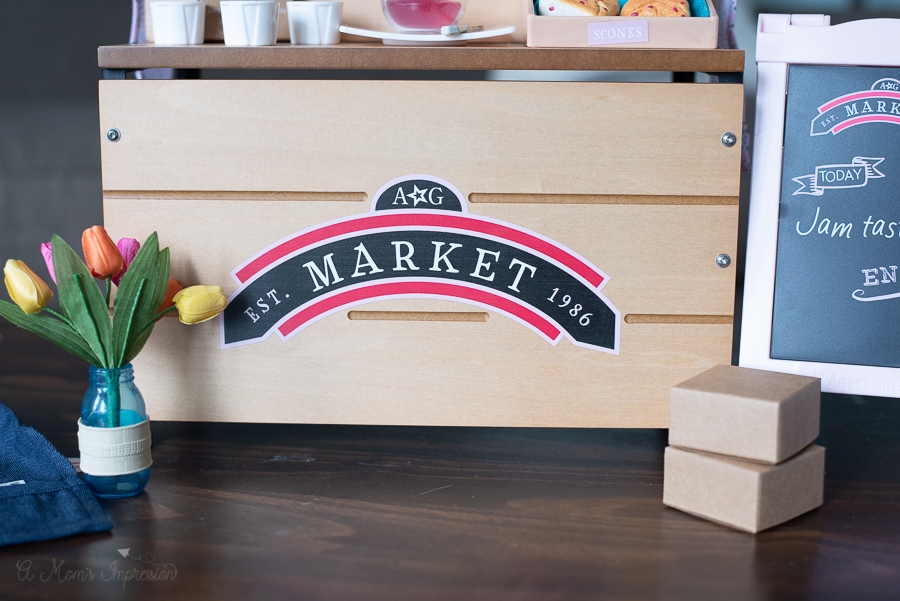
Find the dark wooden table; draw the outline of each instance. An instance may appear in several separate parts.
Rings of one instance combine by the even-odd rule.
[[[251,599],[472,599],[651,599],[898,599],[900,590],[900,400],[825,395],[821,444],[828,448],[824,507],[757,536],[739,533],[662,506],[664,430],[590,430],[154,423],[153,474],[146,493],[132,499],[101,502],[115,524],[113,532],[0,549],[0,599]],[[42,433],[66,456],[77,456],[75,420],[86,383],[86,365],[34,336],[0,324],[0,400]],[[162,581],[119,581],[127,574],[170,578]]]

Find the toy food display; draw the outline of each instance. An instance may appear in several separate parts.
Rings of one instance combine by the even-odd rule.
[[[619,0],[620,4],[613,0],[535,0],[533,4],[530,0],[525,3],[527,10],[527,46],[532,47],[557,48],[561,47],[670,48],[717,48],[719,39],[718,18],[713,0]],[[602,6],[610,11],[599,12]],[[668,17],[690,17],[672,19]]]
[[[618,0],[537,0],[537,13],[542,16],[592,16],[597,17],[616,16],[639,17],[685,17],[692,16],[688,0],[629,0],[621,9]]]
[[[618,0],[539,0],[537,6],[539,15],[545,16],[614,16],[618,15],[620,9]]]
[[[637,17],[686,17],[691,16],[690,9],[686,0],[629,0],[621,9],[620,16]]]

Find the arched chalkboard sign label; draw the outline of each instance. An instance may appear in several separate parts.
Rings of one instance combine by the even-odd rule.
[[[760,15],[757,43],[758,79],[757,113],[740,346],[740,365],[820,377],[823,391],[900,397],[900,206],[897,202],[900,173],[900,57],[885,40],[900,40],[900,19],[882,19],[831,26],[825,15]]]

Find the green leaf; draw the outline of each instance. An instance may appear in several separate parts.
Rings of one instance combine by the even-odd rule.
[[[123,360],[123,364],[130,363],[141,352],[153,330],[154,326],[152,325],[148,327],[137,337],[129,348]]]
[[[15,325],[32,332],[52,342],[63,349],[84,359],[93,365],[99,365],[101,362],[81,335],[67,324],[55,318],[41,314],[26,314],[17,305],[0,300],[0,315]]]
[[[153,294],[148,294],[147,287],[155,291],[156,281],[160,268],[159,262],[158,235],[154,232],[147,239],[142,246],[120,282],[114,305],[113,332],[115,366],[127,365],[126,355],[146,323],[146,316],[153,299]]]
[[[167,289],[170,271],[169,248],[163,248],[158,255],[158,269],[155,281],[150,280],[156,286],[151,295],[146,295],[153,300],[143,306],[147,309],[141,329],[133,332],[132,339],[123,359],[123,364],[129,363],[140,353],[153,331],[159,308],[165,298],[165,294]]]
[[[105,303],[100,289],[82,261],[70,246],[61,238],[54,234],[51,241],[53,252],[53,259],[57,280],[60,305],[78,333],[86,342],[100,362],[98,367],[109,368],[114,367],[111,320],[108,307]]]
[[[133,331],[134,328],[140,327],[139,319],[135,317],[136,310],[146,292],[147,279],[142,278],[136,295],[131,305],[128,309],[128,314],[132,316],[127,323],[127,328],[122,337],[123,345],[120,352],[119,359],[119,363],[122,365],[128,364],[124,361],[128,348],[125,343],[130,339],[138,338]]]
[[[155,319],[159,312],[159,308],[165,299],[165,295],[167,291],[170,274],[170,249],[167,247],[161,250],[159,254],[159,267],[158,276],[156,282],[156,288],[153,302],[150,307],[150,311],[148,317]]]

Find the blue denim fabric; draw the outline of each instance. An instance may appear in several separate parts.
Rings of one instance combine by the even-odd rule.
[[[14,413],[7,407],[0,403],[0,546],[54,539],[79,533],[106,531],[112,529],[112,524],[84,483],[80,480],[71,464],[39,433],[30,427],[22,426]]]

